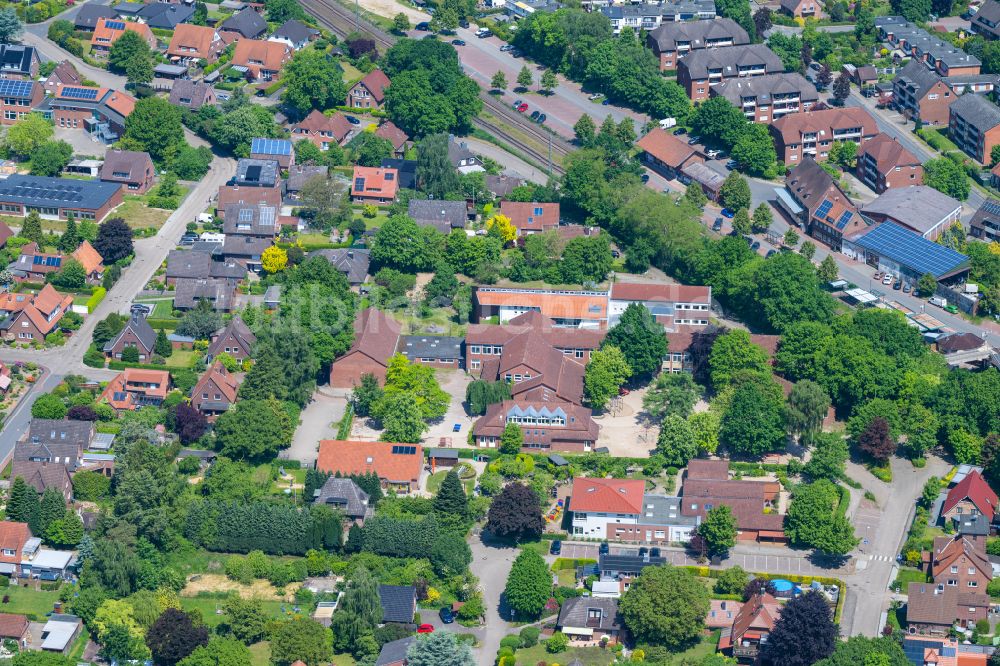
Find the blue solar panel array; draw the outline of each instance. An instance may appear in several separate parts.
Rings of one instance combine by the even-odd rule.
[[[930,273],[936,277],[944,276],[960,268],[969,261],[968,257],[952,249],[933,242],[892,222],[883,222],[857,239],[854,243],[874,253],[898,263],[919,275]]]
[[[29,97],[35,83],[31,81],[22,81],[16,80],[0,79],[0,96],[7,97]]]
[[[121,21],[106,21],[105,24],[106,27],[113,30],[125,30],[125,23]]]
[[[854,213],[850,211],[844,211],[838,219],[836,223],[837,229],[843,230],[850,221]]]
[[[833,205],[829,200],[824,200],[819,207],[816,212],[816,217],[824,218],[828,214],[831,209]]]
[[[87,100],[91,100],[96,99],[98,89],[70,87],[67,87],[62,89],[62,96],[68,98]]]
[[[251,146],[251,154],[281,155],[291,155],[292,151],[292,145],[291,141],[284,139],[258,138],[253,138]]]

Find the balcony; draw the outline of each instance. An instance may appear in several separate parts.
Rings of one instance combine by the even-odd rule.
[[[733,656],[739,659],[756,659],[759,653],[759,645],[753,644],[754,645],[742,646],[733,646]]]

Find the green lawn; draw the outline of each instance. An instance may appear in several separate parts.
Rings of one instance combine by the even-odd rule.
[[[697,644],[686,650],[675,654],[670,666],[680,666],[687,663],[697,663],[709,655],[715,654],[720,634],[719,630],[703,635],[701,641]]]
[[[360,70],[344,60],[343,59],[340,63],[343,70],[343,81],[347,84],[352,84],[362,78],[364,75]]]
[[[113,212],[114,216],[123,218],[132,229],[149,228],[160,228],[173,211],[148,207],[146,203],[146,197],[138,195],[125,195],[123,203]],[[180,186],[183,191],[182,195],[177,198],[178,202],[182,202],[187,193],[184,187]]]
[[[153,311],[151,317],[155,319],[173,319],[173,298],[165,298],[162,299],[136,301],[141,303],[153,306]]]
[[[168,368],[182,369],[186,369],[191,367],[193,361],[204,353],[191,350],[174,350],[170,357],[166,358],[166,364]]]
[[[899,584],[904,593],[908,584],[911,582],[918,582],[922,583],[927,582],[927,574],[916,569],[903,567],[899,569],[895,582]]]
[[[555,654],[547,652],[541,643],[530,648],[518,650],[515,655],[518,664],[527,664],[550,663],[567,664],[576,658],[585,666],[606,666],[614,662],[614,652],[596,647],[584,648],[570,648],[563,652]]]
[[[8,603],[0,603],[0,612],[16,614],[33,615],[38,618],[43,618],[46,613],[53,611],[53,604],[59,600],[59,593],[55,591],[38,591],[19,586],[3,588],[1,599],[8,596]]]
[[[332,666],[354,666],[356,662],[354,660],[352,656],[348,654],[340,654],[334,656],[332,662]]]
[[[207,626],[214,627],[218,625],[225,619],[225,614],[216,614],[216,609],[222,609],[225,603],[225,597],[205,597],[180,597],[181,606],[186,611],[197,610],[201,612],[202,618]],[[290,612],[294,604],[289,602],[269,601],[262,601],[263,610],[270,616],[277,617],[282,617],[281,607],[284,606],[286,610]]]
[[[251,666],[270,666],[270,650],[269,643],[265,641],[250,646],[251,655],[252,657]]]

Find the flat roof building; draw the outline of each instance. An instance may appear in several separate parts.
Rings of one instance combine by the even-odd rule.
[[[42,217],[48,219],[65,219],[71,212],[77,220],[83,219],[102,221],[110,211],[122,203],[122,189],[119,183],[56,178],[15,174],[0,182],[0,211],[7,215],[24,216],[35,210]]]
[[[934,240],[953,223],[959,221],[962,207],[960,202],[928,186],[916,185],[905,187],[889,189],[874,200],[861,208],[862,213],[875,222],[892,221],[930,240]]]
[[[951,278],[968,272],[970,268],[969,257],[925,238],[893,222],[888,221],[844,238],[843,251],[846,255],[899,276],[913,284],[923,275],[929,273],[939,280]]]

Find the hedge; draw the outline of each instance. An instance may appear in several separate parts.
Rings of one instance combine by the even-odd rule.
[[[106,289],[102,287],[97,287],[89,299],[87,300],[86,305],[88,313],[93,313],[96,308],[106,295]]]
[[[350,438],[351,427],[353,422],[354,412],[353,404],[348,403],[344,416],[339,425],[337,433],[337,439],[344,441]]]
[[[279,80],[264,88],[266,96],[269,96],[273,94],[282,87],[283,83]]]
[[[598,560],[587,558],[566,558],[558,557],[551,567],[553,571],[568,570],[572,570],[581,566],[585,566],[591,564],[596,564]]]
[[[153,370],[164,370],[172,373],[176,371],[190,370],[192,369],[180,366],[160,365],[149,363],[136,363],[124,362],[117,360],[112,360],[108,362],[108,368],[114,370],[123,370],[131,368]]]
[[[147,321],[151,327],[155,330],[162,328],[172,330],[176,329],[180,321],[176,319],[152,318],[148,318]]]

